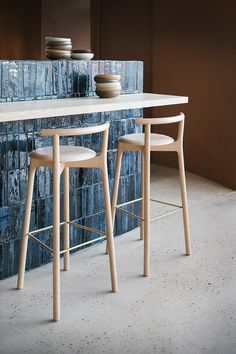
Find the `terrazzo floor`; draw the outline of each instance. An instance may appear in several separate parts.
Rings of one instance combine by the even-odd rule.
[[[51,322],[52,310],[51,278],[52,264],[47,265],[27,273],[24,290],[16,291],[16,276],[0,282],[0,354],[42,353],[73,354],[77,353],[96,354],[104,353],[115,354],[128,353],[141,354],[156,353],[191,354],[209,353],[220,354],[236,354],[236,192],[188,172],[187,178],[192,246],[192,256],[188,257],[184,256],[184,245],[181,213],[172,214],[151,224],[151,275],[147,279],[142,276],[143,245],[137,229],[115,239],[119,288],[119,292],[115,294],[110,292],[110,282],[107,257],[104,253],[104,243],[96,245],[71,256],[71,269],[67,272],[61,271],[61,322]],[[176,170],[159,166],[152,167],[151,188],[153,196],[175,202],[180,201],[180,197]],[[156,215],[157,207],[153,204],[152,213]],[[157,211],[162,212],[163,207]]]

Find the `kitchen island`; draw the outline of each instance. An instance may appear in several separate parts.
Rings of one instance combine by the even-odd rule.
[[[187,103],[188,98],[175,96],[164,95],[142,94],[142,73],[143,67],[141,62],[107,62],[102,61],[82,62],[63,61],[49,62],[1,62],[0,142],[1,165],[0,174],[0,280],[17,272],[22,222],[24,213],[27,176],[28,155],[34,148],[51,145],[50,139],[41,137],[39,133],[41,128],[66,127],[75,127],[98,124],[108,120],[111,124],[109,137],[108,158],[110,189],[112,188],[115,158],[119,136],[140,131],[140,127],[135,125],[135,117],[142,116],[142,108],[174,104]],[[71,218],[95,229],[104,229],[105,222],[104,217],[100,175],[97,170],[72,170],[70,177],[70,188]],[[51,170],[47,168],[38,169],[31,218],[31,229],[42,228],[52,223],[52,181]],[[137,152],[125,153],[122,170],[119,199],[121,203],[128,199],[137,199],[140,194],[140,157]],[[113,99],[100,99],[95,96],[93,78],[96,73],[116,73],[121,74],[122,95]],[[34,268],[51,260],[51,254],[44,250],[37,244],[30,242],[27,258],[27,269]],[[101,137],[97,136],[71,137],[63,138],[62,143],[70,145],[79,144],[90,147],[98,151]],[[137,226],[137,221],[129,218],[124,214],[118,213],[115,226],[115,234],[121,234]],[[89,240],[96,236],[84,230],[72,229],[70,231],[71,245]],[[50,229],[42,233],[41,240],[51,246],[52,239]],[[33,83],[29,86],[24,86],[27,78],[32,76]],[[130,211],[137,213],[140,206],[132,205]],[[38,97],[39,88],[42,84],[45,90]],[[6,73],[6,66],[8,66],[8,77]],[[34,63],[31,68],[29,72],[29,65]],[[8,86],[8,96],[5,94]],[[26,93],[22,97],[22,90]],[[48,97],[48,90],[52,95]],[[66,98],[61,101],[57,98]],[[51,66],[51,71],[47,68]]]

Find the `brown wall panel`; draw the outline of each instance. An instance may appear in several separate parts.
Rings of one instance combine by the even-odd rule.
[[[137,60],[141,60],[145,62],[144,69],[145,74],[144,89],[150,91],[151,87],[152,57],[152,23],[151,21],[152,1],[148,0],[144,2],[132,0],[128,1],[124,0],[117,1],[103,0],[96,0],[91,2],[92,6],[92,15],[91,19],[92,31],[92,47],[94,50],[97,59]]]
[[[71,37],[74,48],[90,48],[90,0],[66,0],[34,0],[1,0],[0,3],[0,59],[37,59],[44,58],[45,36],[58,36]]]
[[[42,31],[41,35],[42,43],[42,57],[44,57],[45,41],[45,36],[50,36],[67,37],[72,38],[73,49],[86,49],[90,48],[90,0],[66,0],[68,1],[60,0],[42,0]]]
[[[189,103],[181,108],[186,114],[185,149],[186,166],[188,170],[236,189],[236,166],[234,162],[236,151],[236,121],[235,117],[236,111],[235,89],[236,71],[236,41],[236,7],[234,1],[221,2],[207,1],[192,2],[190,7],[187,2],[182,0],[175,3],[168,1],[155,3],[154,42],[156,72],[154,78],[156,84],[155,89],[160,92],[188,95],[190,99]],[[154,155],[153,161],[164,164],[170,165],[174,164],[174,158],[162,155],[158,156]],[[176,113],[180,107],[164,108],[157,113],[169,114]]]
[[[30,1],[32,0],[0,0],[0,7],[0,59],[40,59],[40,48],[41,14],[41,0]]]
[[[156,92],[189,96],[190,100],[188,105],[168,107],[153,110],[153,116],[176,114],[182,110],[186,115],[185,144],[185,152],[186,166],[188,170],[236,189],[236,166],[234,162],[236,154],[236,116],[235,86],[236,78],[236,2],[232,0],[224,2],[217,2],[212,0],[191,2],[185,0],[173,1],[125,1],[113,2],[106,0],[95,1],[91,4],[95,10],[94,21],[95,25],[92,31],[93,42],[100,58],[106,59],[139,59],[144,61],[145,71],[145,81],[144,90]],[[176,156],[165,154],[156,154],[152,156],[153,162],[169,165],[176,165]],[[158,128],[159,132],[168,132],[165,128]],[[170,133],[175,135],[175,129],[171,127]]]

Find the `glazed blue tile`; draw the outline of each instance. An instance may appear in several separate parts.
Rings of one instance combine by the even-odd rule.
[[[1,122],[0,125],[0,134],[8,132],[7,131],[7,122]]]
[[[126,93],[126,61],[122,61],[121,64],[121,85],[122,89],[121,93],[124,94]]]
[[[115,73],[118,75],[122,76],[122,62],[120,61],[116,61],[115,64],[116,68],[115,69]]]
[[[105,68],[104,61],[101,60],[98,62],[99,74],[104,74],[105,70]]]
[[[61,60],[60,62],[59,60],[59,64],[58,81],[58,96],[61,97],[65,97],[65,96],[67,93],[67,61],[63,60]]]
[[[18,61],[18,100],[21,101],[25,99],[24,92],[24,62],[22,61]]]
[[[59,62],[57,61],[53,61],[52,72],[53,89],[53,93],[54,95],[58,95],[59,91]]]
[[[18,132],[20,133],[24,133],[25,131],[25,120],[20,120],[22,121],[18,121]]]
[[[24,133],[20,133],[19,136],[19,143],[18,147],[19,151],[19,167],[22,168],[26,168],[28,165],[28,159],[27,142],[27,135]]]
[[[7,134],[7,159],[8,167],[7,165],[8,170],[18,169],[19,167],[19,135],[14,133],[15,134]]]
[[[117,74],[116,67],[116,61],[112,60],[110,62],[110,74]]]
[[[5,242],[10,239],[11,230],[10,211],[10,207],[4,207],[0,208],[0,243]]]
[[[72,63],[72,81],[73,79],[72,86],[72,91],[73,97],[77,97],[79,93],[79,65],[78,61],[75,61],[75,59]]]
[[[105,60],[104,67],[104,74],[110,74],[110,60]]]
[[[18,74],[19,76],[18,65],[19,65],[17,61],[9,61],[9,65],[8,84],[8,96],[11,98],[15,97],[14,98],[19,97],[19,91],[18,84],[19,86],[19,81]]]
[[[20,199],[20,194],[19,187],[20,183],[19,174],[19,170],[13,170],[8,172],[8,201],[9,205],[19,203]]]
[[[28,61],[24,62],[24,94],[25,98],[30,99],[34,99],[35,97],[36,76],[36,62],[34,61]]]
[[[7,133],[18,133],[19,131],[19,121],[14,121],[10,122],[7,122]]]
[[[26,168],[24,169],[20,169],[19,174],[20,172],[20,200],[21,202],[25,202],[27,190],[28,174],[28,169]]]
[[[44,97],[46,93],[45,91],[46,87],[46,77],[45,66],[44,62],[37,61],[36,64],[36,79],[35,90],[35,94],[37,98],[42,97]]]
[[[3,207],[8,205],[8,172],[6,171],[0,171],[0,207]]]
[[[53,70],[52,61],[43,61],[43,63],[45,67],[45,96],[52,96],[53,92],[53,76],[52,72]]]
[[[139,61],[138,64],[138,69],[137,71],[138,75],[137,82],[138,88],[138,92],[141,93],[143,92],[143,70],[144,70],[143,66],[143,62]]]
[[[0,171],[5,170],[8,168],[7,159],[7,139],[6,134],[0,134]]]
[[[97,75],[99,71],[99,62],[97,61],[91,61],[91,74],[90,81],[91,79],[90,84],[90,89],[89,91],[95,92],[96,88],[96,84],[94,80],[95,75]]]
[[[2,65],[1,75],[2,73],[1,82],[1,97],[4,98],[9,98],[8,86],[9,76],[9,61],[2,61],[1,63]]]
[[[88,74],[79,74],[79,95],[80,97],[84,97],[88,95],[89,87],[89,78]]]
[[[73,67],[72,69],[73,62],[71,61],[67,61],[66,64],[67,65],[66,68],[66,78],[67,88],[66,90],[68,97],[73,93]]]

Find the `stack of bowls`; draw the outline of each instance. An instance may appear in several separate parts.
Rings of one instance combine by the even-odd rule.
[[[106,74],[102,75],[97,75],[93,78],[96,83],[96,93],[99,97],[104,98],[110,98],[115,97],[120,95],[121,90],[120,75],[113,75]]]
[[[78,49],[76,50],[72,50],[71,58],[75,60],[90,60],[92,59],[94,55],[91,51],[90,49],[82,50]]]
[[[48,59],[56,60],[59,59],[70,59],[71,56],[72,42],[70,38],[52,37],[46,37],[45,39],[46,45],[45,54]]]

